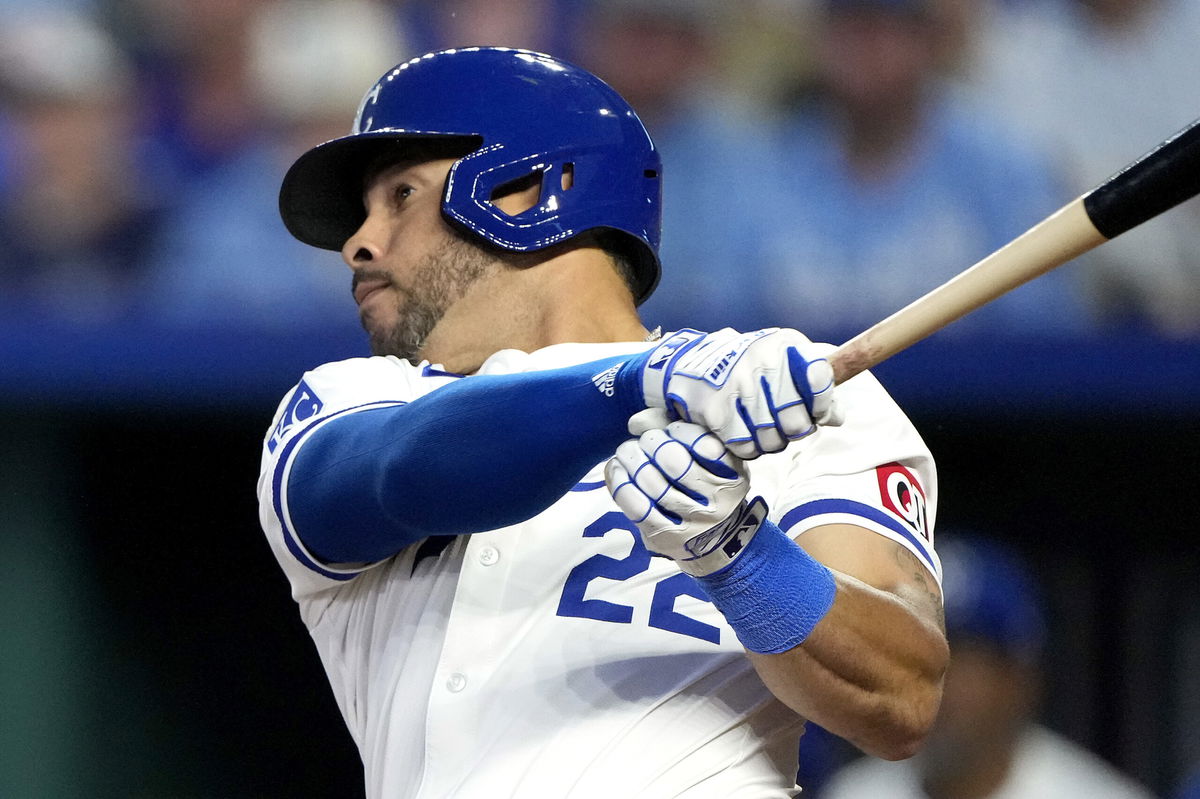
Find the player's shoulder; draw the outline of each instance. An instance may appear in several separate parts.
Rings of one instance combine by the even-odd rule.
[[[295,429],[332,415],[385,404],[404,404],[460,376],[439,370],[427,363],[416,365],[390,355],[353,358],[326,363],[305,372],[279,403],[265,442],[267,450],[272,451]]]
[[[869,371],[863,371],[843,383],[838,384],[835,396],[848,422],[845,432],[850,433],[860,432],[868,437],[876,437],[881,432],[880,428],[889,428],[898,434],[916,434],[915,428],[907,415],[875,375]],[[816,351],[828,359],[837,349],[833,344],[819,343]]]
[[[304,373],[284,400],[293,404],[307,404],[313,412],[339,410],[359,403],[384,399],[409,400],[419,373],[416,367],[406,361],[392,357],[358,357],[323,364]]]
[[[392,356],[369,356],[367,357],[356,357],[324,363],[304,373],[303,379],[315,384],[328,385],[352,385],[358,381],[369,381],[374,384],[380,381],[392,383],[418,377],[424,369],[430,368],[428,364],[423,363],[417,367],[408,361]]]
[[[783,452],[765,455],[749,463],[752,485],[768,499],[776,523],[794,538],[808,530],[827,524],[851,524],[871,530],[906,547],[924,563],[936,580],[941,581],[941,567],[933,547],[938,492],[936,464],[929,449],[914,424],[873,375],[865,371],[837,385],[833,392],[843,418],[841,425],[822,425],[811,435],[788,446]],[[817,357],[828,357],[836,348],[818,343],[812,350]]]
[[[529,352],[512,349],[500,350],[484,361],[477,373],[491,375],[543,370],[566,367],[610,357],[634,354],[656,345],[654,341],[621,342],[568,342],[552,344]]]
[[[323,397],[336,404],[364,400],[410,400],[443,384],[462,377],[425,362],[415,365],[406,360],[393,356],[369,356],[352,358],[325,363],[304,373],[299,383],[321,392]]]

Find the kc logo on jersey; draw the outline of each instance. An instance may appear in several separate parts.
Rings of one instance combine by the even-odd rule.
[[[929,540],[926,499],[923,490],[915,477],[908,469],[897,463],[891,463],[876,468],[881,498],[885,508],[903,520],[925,539]]]
[[[286,434],[292,427],[316,416],[323,409],[323,403],[307,384],[301,380],[294,392],[291,399],[268,441],[268,450],[273,453]]]

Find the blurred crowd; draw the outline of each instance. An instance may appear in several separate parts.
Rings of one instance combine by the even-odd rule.
[[[0,0],[0,304],[5,320],[248,329],[354,325],[347,275],[337,256],[292,241],[277,218],[276,194],[283,172],[299,152],[345,132],[364,88],[397,61],[439,47],[497,43],[549,51],[582,64],[612,83],[640,110],[664,158],[664,283],[645,308],[647,323],[675,327],[790,325],[830,341],[877,321],[986,255],[1191,121],[1200,107],[1200,3],[1190,0],[475,0]],[[969,316],[940,335],[1067,336],[1137,330],[1178,338],[1200,334],[1200,206],[1194,200]]]
[[[1047,605],[1037,569],[1012,547],[980,534],[950,530],[940,533],[937,547],[944,571],[943,593],[947,636],[952,650],[938,718],[921,752],[907,761],[888,762],[869,757],[835,754],[842,750],[827,746],[817,752],[824,767],[812,792],[819,799],[1153,799],[1152,791],[1079,744],[1039,721],[1048,663],[1062,644],[1050,638]],[[801,743],[802,765],[806,749],[807,736]]]
[[[0,0],[0,327],[49,321],[86,328],[286,330],[358,327],[347,272],[338,255],[301,245],[284,230],[275,204],[282,174],[301,151],[347,132],[362,93],[394,63],[439,47],[499,44],[549,51],[587,67],[615,86],[641,113],[664,158],[664,281],[645,307],[646,323],[664,328],[787,325],[835,342],[882,318],[991,252],[1200,116],[1200,0],[32,0]],[[828,797],[883,796],[877,781],[904,786],[905,796],[1022,796],[1019,766],[1044,766],[1047,751],[1069,780],[1093,779],[1119,795],[1143,797],[1143,791],[1034,723],[1041,638],[1034,609],[1019,618],[996,618],[986,595],[963,618],[940,734],[924,758],[899,768],[863,762],[837,775]],[[939,335],[1062,338],[1134,332],[1200,340],[1200,203],[1194,200],[976,312]],[[1010,597],[1025,590],[1021,573],[1000,565],[985,572],[1011,581],[995,589]],[[945,557],[993,557],[947,548]],[[1186,799],[1200,798],[1199,776]]]

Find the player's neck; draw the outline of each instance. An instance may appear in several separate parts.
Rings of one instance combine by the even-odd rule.
[[[541,292],[537,333],[542,346],[565,342],[596,343],[641,340],[647,335],[631,295],[606,254],[601,250],[590,247],[567,251],[542,267],[543,273],[538,282]]]
[[[529,352],[558,343],[598,343],[642,340],[648,335],[629,293],[602,251],[587,247],[566,251],[534,266],[508,272],[476,286],[448,312],[429,337],[421,356],[454,372],[466,374],[476,371],[488,356],[504,348]]]

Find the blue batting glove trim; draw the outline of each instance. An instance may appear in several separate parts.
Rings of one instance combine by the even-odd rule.
[[[761,390],[768,410],[771,416],[774,427],[782,436],[784,432],[784,428],[780,421],[778,414],[778,410],[775,405],[773,394],[770,387],[770,383],[766,376],[761,376],[759,380]]]
[[[795,347],[788,347],[786,352],[789,370],[792,380],[802,398],[811,417],[814,413],[814,394],[808,380],[807,372],[810,362],[802,356]]]
[[[802,643],[832,607],[836,593],[836,584],[832,572],[808,554],[771,521],[764,521],[741,555],[726,567],[712,574],[696,578],[697,582],[729,623],[745,648],[758,653],[773,654],[786,651]]]
[[[743,438],[740,437],[728,439],[730,443],[746,440],[752,442],[756,450],[760,452],[764,452],[757,435],[757,427],[749,412],[740,397],[735,400],[734,406],[736,411],[749,433],[749,438]]]
[[[698,436],[689,443],[682,442],[694,461],[706,470],[719,477],[727,479],[735,479],[739,476],[736,470],[719,460],[711,460],[698,453],[695,448],[698,442],[711,433],[706,431]],[[703,504],[707,504],[706,498]]]
[[[675,393],[669,393],[665,395],[666,409],[668,413],[668,418],[672,420],[682,420],[690,423],[693,422],[688,405],[684,399]]]
[[[662,382],[664,395],[674,364],[683,353],[695,346],[706,337],[707,333],[685,328],[671,334],[644,352],[631,357],[618,373],[616,381],[622,392],[626,393],[631,397],[638,397],[643,408],[647,407],[644,392],[644,381],[650,379],[647,372],[658,372]],[[686,418],[685,414],[672,407],[669,396],[667,397],[666,410],[677,418]]]
[[[667,484],[662,494],[652,500],[656,504],[672,489],[676,490],[701,505],[707,505],[708,501],[702,494],[690,488],[681,481],[695,464],[695,454],[687,444],[672,438],[659,445],[650,456],[650,460],[658,470]],[[663,470],[658,460],[660,451],[672,444],[681,444],[693,457],[680,475],[673,477]]]

